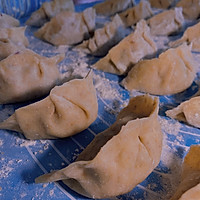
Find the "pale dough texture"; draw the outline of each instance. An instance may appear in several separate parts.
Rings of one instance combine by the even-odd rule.
[[[136,90],[152,94],[159,95],[168,95],[177,93],[181,92],[189,87],[192,83],[196,75],[196,71],[199,64],[194,60],[190,47],[185,44],[182,45],[173,49],[172,48],[160,54],[158,58],[154,58],[149,60],[144,60],[137,63],[129,72],[126,78],[122,81],[122,85],[127,89],[131,91],[132,90]]]
[[[35,32],[35,36],[50,43],[54,45],[71,45],[76,44],[83,41],[84,39],[88,39],[90,37],[90,33],[94,31],[95,27],[95,18],[96,16],[95,11],[93,8],[89,8],[80,13],[69,11],[64,11],[55,16],[55,17],[51,18],[50,22],[48,22],[38,30]]]
[[[18,20],[11,16],[3,13],[0,13],[0,30],[1,28],[5,28],[16,27],[20,25],[20,24],[19,20]]]
[[[50,20],[50,19],[58,14],[63,11],[69,10],[74,11],[74,4],[72,0],[53,0],[49,2],[44,2],[40,8],[31,14],[30,18],[26,21],[26,24],[32,26],[38,26],[38,27],[43,25]]]
[[[157,8],[167,9],[168,8],[172,6],[174,5],[172,4],[174,4],[176,0],[149,0],[150,3],[152,7]]]
[[[120,112],[115,123],[102,133],[98,134],[85,150],[80,154],[76,162],[63,169],[42,176],[36,179],[36,182],[49,182],[61,180],[72,189],[85,196],[92,198],[108,198],[129,192],[138,184],[146,178],[159,163],[162,149],[162,134],[160,125],[158,119],[158,100],[147,95],[143,96],[138,96],[130,100],[129,105]]]
[[[145,20],[141,20],[141,21],[137,23],[135,31],[126,37],[115,46],[111,48],[107,55],[94,64],[92,67],[103,71],[120,75],[127,73],[128,70],[135,64],[140,60],[146,56],[154,54],[157,50],[156,44],[154,42],[151,36],[149,28],[147,25]]]
[[[54,87],[46,98],[42,100],[24,107],[17,109],[13,115],[6,120],[0,124],[0,129],[4,129],[17,131],[24,134],[25,137],[29,139],[45,139],[62,138],[66,137],[71,136],[82,131],[88,127],[97,117],[98,107],[96,93],[93,83],[92,75],[90,74],[86,78],[82,79],[75,79],[65,83],[63,85]]]

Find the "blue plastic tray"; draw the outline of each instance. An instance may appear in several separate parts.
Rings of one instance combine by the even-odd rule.
[[[138,92],[134,92],[130,94],[119,85],[122,77],[94,70],[94,83],[97,91],[99,107],[98,116],[95,122],[86,130],[74,136],[65,139],[33,141],[26,140],[21,134],[11,131],[0,130],[0,199],[5,200],[17,200],[21,199],[26,200],[65,200],[69,199],[74,200],[79,200],[88,199],[76,193],[71,190],[61,182],[50,183],[46,184],[35,184],[34,179],[42,174],[65,167],[76,159],[77,155],[88,145],[95,135],[106,129],[115,121],[117,114],[122,107],[126,105],[130,97],[142,94]],[[160,163],[147,179],[134,188],[130,193],[115,198],[117,199],[128,200],[158,200],[160,199],[167,200],[176,187],[180,171],[181,163],[191,144],[200,144],[200,130],[198,129],[168,118],[165,115],[165,111],[192,97],[199,90],[199,76],[197,73],[197,77],[191,87],[181,93],[171,96],[160,96],[160,106],[159,117],[162,127],[164,137],[162,157]],[[96,58],[87,56],[66,46],[56,47],[41,41],[33,36],[35,29],[28,27],[26,33],[30,42],[29,48],[42,55],[51,56],[61,52],[66,52],[66,59],[58,66],[61,72],[74,77],[86,75],[89,70],[88,66],[96,61]],[[0,121],[4,120],[14,112],[14,110],[31,102],[20,104],[0,105]],[[89,5],[87,5],[81,7],[77,7],[77,11]],[[26,19],[21,19],[22,26]],[[193,54],[200,61],[198,54]]]

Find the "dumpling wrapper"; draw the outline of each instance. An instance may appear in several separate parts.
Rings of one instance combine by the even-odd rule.
[[[51,18],[50,22],[48,22],[34,33],[35,36],[50,43],[54,45],[71,45],[76,44],[83,41],[84,39],[88,39],[90,37],[90,33],[94,31],[95,27],[95,16],[96,18],[95,10],[92,8],[87,8],[87,9],[82,12],[83,13],[78,13],[70,11],[64,11],[55,16],[55,17]]]
[[[29,42],[26,36],[25,37],[25,33],[26,27],[12,27],[10,28],[0,28],[0,39],[8,39],[10,40],[17,45],[24,45],[22,46],[27,47],[29,44]]]
[[[187,123],[198,128],[200,128],[200,97],[198,96],[199,97],[194,97],[189,100],[182,103],[178,106],[177,107],[170,110],[166,111],[166,115],[171,118],[176,119],[180,121],[186,122]]]
[[[133,7],[128,9],[121,13],[119,15],[126,26],[127,27],[134,25],[139,21],[142,19],[145,19],[151,17],[153,14],[153,12],[150,5],[148,1],[144,1],[144,0],[137,5]]]
[[[177,8],[173,9],[167,10],[156,15],[150,18],[148,21],[149,26],[150,26],[152,36],[153,35],[160,36],[164,36],[169,35],[178,31],[182,28],[184,22],[184,18],[182,12],[182,8]]]
[[[57,15],[59,13],[63,11],[69,10],[74,11],[74,4],[72,0],[53,0],[49,2],[44,2],[40,8],[31,14],[30,18],[26,21],[26,24],[31,26],[35,26],[39,27],[43,25],[47,22],[53,17]]]
[[[88,40],[84,41],[83,42],[83,43],[76,47],[83,49],[85,53],[91,54],[97,56],[104,56],[108,53],[109,49],[113,47],[115,45],[125,37],[125,32],[124,34],[125,29],[124,25],[120,17],[119,17],[117,13],[112,20],[111,22],[105,24],[104,27],[100,28],[95,30],[94,35],[93,37]]]
[[[24,107],[22,107],[16,110],[15,113],[6,120],[0,124],[0,129],[4,129],[17,131],[24,134],[25,137],[29,139],[51,139],[68,137],[80,132],[89,127],[89,125],[97,118],[98,107],[96,93],[93,83],[92,75],[90,73],[86,78],[82,79],[75,79],[65,83],[63,85],[54,87],[46,98],[42,100]]]
[[[191,51],[191,47],[184,44],[176,48],[172,48],[160,54],[158,58],[148,60],[144,60],[137,63],[129,72],[126,78],[122,80],[122,84],[128,91],[137,90],[142,92],[146,92],[151,94],[160,95],[169,95],[178,93],[183,91],[189,87],[192,83],[195,77],[198,64],[194,59]]]
[[[198,18],[200,14],[200,4],[199,0],[180,0],[176,5],[176,7],[182,7],[183,11],[183,14],[186,19],[190,20],[194,20]]]
[[[189,150],[189,151],[185,157],[184,160],[182,168],[181,179],[181,181],[176,191],[176,192],[170,200],[199,200],[200,196],[198,196],[200,193],[200,145],[192,145]],[[196,196],[197,198],[194,197]],[[189,198],[184,198],[187,197]]]
[[[160,125],[158,121],[158,98],[154,99],[147,95],[136,97],[130,100],[129,105],[120,112],[115,123],[102,133],[99,133],[83,152],[78,156],[77,161],[65,168],[42,176],[36,179],[36,183],[57,181],[61,180],[73,190],[85,196],[92,198],[107,198],[112,197],[129,192],[138,184],[146,178],[159,163],[162,147],[162,134]]]
[[[99,3],[93,6],[93,7],[96,11],[97,16],[98,15],[109,16],[115,15],[115,14],[123,11],[130,7],[134,6],[136,4],[135,1],[136,0],[106,0],[106,1]]]
[[[9,15],[2,13],[0,13],[0,30],[1,28],[5,28],[16,27],[20,25],[19,19],[18,21],[16,18],[15,18]]]
[[[176,0],[149,0],[150,3],[152,7],[157,8],[166,9],[174,5],[174,4]]]
[[[6,39],[1,39],[0,37],[0,60],[1,60],[9,56],[10,55],[19,51],[25,50],[25,46],[23,45],[18,45],[11,41],[12,40]]]
[[[169,43],[169,45],[173,47],[181,44],[185,42],[186,42],[192,45],[192,50],[195,51],[200,52],[200,22],[194,25],[195,26],[188,27],[181,38],[175,41]]]
[[[0,104],[10,103],[14,103],[28,100],[37,98],[47,94],[53,87],[61,81],[61,75],[59,72],[57,65],[60,61],[64,59],[64,54],[59,55],[49,58],[41,56],[28,49],[26,49],[11,55],[0,62]]]
[[[96,69],[102,70],[102,71],[120,75],[127,73],[128,70],[135,64],[140,60],[146,56],[154,54],[157,50],[157,49],[156,45],[151,36],[149,27],[147,25],[145,20],[141,20],[141,21],[137,23],[135,31],[126,37],[115,46],[111,48],[107,55],[94,64],[92,67]]]

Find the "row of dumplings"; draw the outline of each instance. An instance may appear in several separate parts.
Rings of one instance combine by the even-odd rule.
[[[96,136],[90,145],[78,156],[77,161],[71,164],[66,168],[43,176],[36,179],[36,182],[45,182],[61,180],[72,189],[85,196],[93,198],[107,198],[126,193],[146,178],[159,163],[162,149],[162,134],[158,118],[158,98],[153,98],[148,95],[143,95],[131,99],[128,106],[123,109],[119,114],[116,121],[110,128]],[[64,55],[59,55],[52,58],[42,57],[31,51],[26,49],[25,51],[15,53],[0,62],[1,68],[1,79],[3,87],[1,103],[16,102],[38,97],[37,94],[45,95],[51,90],[49,95],[45,99],[19,109],[9,118],[0,124],[0,128],[18,131],[24,134],[26,138],[33,139],[59,138],[70,136],[85,129],[96,119],[98,108],[96,94],[92,79],[91,71],[85,79],[77,79],[64,83],[63,85],[54,87],[58,82],[62,81],[56,65],[63,59]],[[160,56],[155,66],[159,66],[173,55],[173,57],[178,64],[179,71],[188,79],[184,81],[185,85],[180,85],[181,91],[185,88],[189,87],[195,76],[197,66],[191,55],[190,46],[184,44],[174,49],[170,49],[162,54],[164,59]],[[138,23],[134,33],[140,41],[135,46],[144,44],[145,49],[146,41],[148,45],[146,56],[149,54],[148,49],[156,51],[156,47],[149,33],[149,29],[145,21],[143,20]],[[191,115],[196,116],[196,111],[199,102],[193,101],[192,108],[188,108],[186,102],[177,109],[176,115],[183,118],[190,124]],[[120,46],[125,53],[116,52],[112,54],[118,63],[119,55],[126,55],[119,63],[119,70],[126,68],[124,72],[130,67],[129,63],[124,64],[134,48],[126,43]],[[161,80],[168,70],[164,68],[159,80],[164,85],[168,85],[176,67],[172,65],[170,69],[171,73],[167,79]],[[197,177],[197,183],[188,183],[188,187],[185,187],[188,177],[182,179],[185,189],[181,189],[174,199],[178,199],[182,193],[199,183],[199,179]],[[191,154],[199,157],[199,146],[193,146],[185,159],[186,162]],[[194,172],[199,175],[199,161],[196,157],[188,160],[196,160],[192,164]],[[194,177],[193,172],[189,171],[188,176]],[[19,67],[11,68],[17,62]],[[140,68],[138,73],[145,74]],[[133,63],[136,64],[142,57]],[[198,191],[199,185],[194,188]],[[52,66],[51,72],[48,66]],[[177,86],[171,86],[173,90]],[[21,83],[27,80],[26,84]],[[190,112],[187,117],[187,110]],[[181,199],[186,198],[182,195]],[[148,33],[144,33],[146,29]],[[154,68],[152,64],[152,71]]]

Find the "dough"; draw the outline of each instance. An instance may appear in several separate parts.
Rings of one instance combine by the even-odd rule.
[[[6,120],[0,124],[0,128],[4,129],[17,131],[24,134],[25,137],[29,139],[47,139],[62,138],[70,136],[80,132],[87,128],[96,118],[97,116],[98,109],[96,93],[93,83],[92,75],[90,74],[86,78],[82,79],[75,79],[65,83],[63,85],[54,87],[46,98],[42,100],[24,107],[17,109],[13,115]]]
[[[25,35],[25,31],[26,27],[12,27],[10,28],[4,28],[0,29],[0,37],[1,41],[3,39],[8,39],[10,40],[17,45],[21,45],[27,47],[29,44],[29,42],[26,36]]]
[[[30,50],[27,49],[23,51],[19,51],[16,53],[11,55],[0,62],[0,103],[2,104],[19,102],[28,100],[46,95],[55,85],[61,81],[61,76],[57,67],[57,65],[64,57],[64,55],[59,55],[51,58],[43,57],[37,54]]]
[[[176,8],[174,9],[168,10],[160,13],[154,16],[148,20],[148,23],[150,27],[152,36],[153,35],[169,35],[180,30],[182,27],[184,22],[184,18],[182,12],[182,8]]]
[[[114,15],[115,14],[123,11],[130,7],[132,7],[136,4],[135,1],[136,0],[106,0],[106,1],[99,3],[93,6],[95,8],[97,15],[110,16]]]
[[[177,1],[175,0],[149,0],[150,3],[152,7],[157,8],[166,9],[172,6],[173,6],[173,4]]]
[[[198,0],[180,0],[176,5],[176,7],[182,7],[183,11],[183,14],[185,18],[190,20],[194,20],[198,18],[200,14],[200,1]]]
[[[150,31],[148,26],[147,25],[145,20],[141,20],[141,21],[137,23],[135,31],[126,37],[109,51],[107,55],[94,64],[92,67],[103,71],[120,75],[125,74],[129,69],[131,67],[135,64],[140,60],[145,57],[145,56],[154,54],[157,50],[156,44],[154,42],[150,34]]]
[[[144,1],[144,0],[137,5],[133,7],[128,9],[121,13],[119,15],[126,26],[127,27],[134,25],[139,21],[142,19],[145,19],[151,17],[153,14],[153,12],[150,5],[148,1]]]
[[[195,77],[198,64],[194,59],[191,52],[190,46],[187,46],[184,42],[184,44],[178,47],[173,49],[169,49],[161,54],[156,58],[148,60],[143,60],[138,63],[131,69],[126,78],[122,81],[122,85],[128,90],[138,90],[144,92],[157,95],[169,95],[181,92],[189,87],[192,83]]]
[[[91,54],[97,56],[104,56],[108,53],[109,49],[115,45],[122,39],[125,37],[125,32],[124,34],[125,29],[124,25],[120,17],[116,14],[112,20],[112,21],[106,24],[105,25],[103,28],[96,29],[94,33],[94,36],[88,40],[85,41],[77,47],[83,49],[86,53]]]
[[[43,25],[50,20],[50,19],[58,14],[63,11],[69,10],[74,11],[74,4],[72,0],[53,0],[49,2],[44,2],[40,8],[31,14],[30,18],[26,21],[26,24],[32,26],[41,26]]]
[[[169,43],[169,45],[173,47],[181,44],[185,42],[190,43],[188,44],[192,44],[192,50],[195,51],[200,52],[200,22],[196,24],[195,25],[188,28],[186,30],[181,38],[175,41]]]
[[[171,110],[166,111],[166,115],[172,118],[176,119],[180,121],[187,122],[189,124],[198,128],[200,128],[200,97],[198,96],[199,97],[194,97],[189,100],[182,103],[177,107]]]
[[[95,27],[95,15],[96,17],[95,11],[93,8],[89,8],[80,13],[78,13],[70,11],[64,11],[60,13],[54,17],[37,31],[35,32],[35,36],[50,43],[54,45],[69,45],[76,44],[83,41],[84,39],[88,39],[90,37],[90,33],[94,31]]]
[[[159,163],[162,149],[162,134],[160,125],[158,121],[158,98],[154,99],[147,95],[142,96],[138,96],[130,100],[129,105],[120,112],[115,123],[103,132],[98,134],[95,138],[79,156],[76,161],[65,168],[42,176],[36,179],[36,183],[49,182],[61,180],[72,189],[81,194],[90,198],[108,198],[129,192],[138,184],[146,178]]]
[[[185,157],[182,168],[181,181],[178,187],[176,192],[170,200],[199,200],[200,196],[194,197],[200,193],[200,184],[199,186],[200,180],[200,145],[192,145],[189,150],[189,151]],[[184,198],[187,197],[189,198]]]
[[[16,27],[20,25],[20,24],[19,20],[18,20],[13,17],[3,13],[0,13],[0,30],[1,28],[5,28]]]

